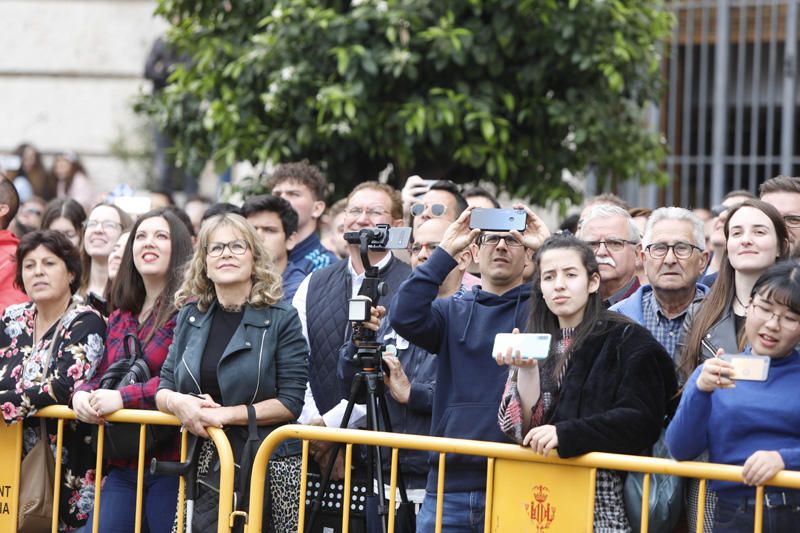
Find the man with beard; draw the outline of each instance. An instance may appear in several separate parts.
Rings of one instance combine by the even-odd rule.
[[[640,286],[636,273],[636,256],[641,250],[639,242],[639,231],[628,211],[618,206],[606,204],[598,204],[588,210],[581,221],[577,236],[593,249],[599,265],[601,280],[601,295],[605,306],[610,307],[634,293]]]
[[[642,244],[641,258],[650,284],[642,286],[628,298],[612,306],[611,310],[618,311],[646,327],[675,360],[677,353],[677,344],[686,313],[692,303],[703,298],[709,289],[697,282],[708,260],[708,253],[705,249],[704,224],[697,216],[685,209],[677,207],[664,207],[653,212],[646,225]]]

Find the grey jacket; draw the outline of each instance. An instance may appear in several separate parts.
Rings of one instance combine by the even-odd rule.
[[[257,309],[247,305],[241,323],[228,343],[218,365],[218,380],[224,406],[252,404],[276,397],[296,418],[302,410],[306,383],[308,379],[308,346],[302,334],[301,324],[296,310],[288,304],[278,303],[266,308]],[[200,382],[200,367],[216,306],[216,302],[205,312],[200,311],[195,304],[187,304],[178,314],[174,337],[167,358],[162,367],[159,389],[166,389],[184,393],[202,393]],[[259,426],[259,434],[263,439],[275,426]]]
[[[726,353],[739,353],[735,323],[735,319],[732,307],[729,307],[716,323],[709,328],[704,337],[701,344],[701,351],[699,359],[701,363],[707,359],[714,357],[718,348],[723,348]],[[695,316],[698,313],[703,301],[695,301],[690,306],[683,323],[681,335],[678,346],[678,353],[682,352],[689,331],[691,331]]]

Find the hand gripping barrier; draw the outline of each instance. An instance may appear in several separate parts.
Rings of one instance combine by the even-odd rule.
[[[179,420],[171,415],[152,410],[138,410],[122,409],[104,418],[111,422],[116,422],[140,424],[135,521],[135,533],[142,531],[142,496],[145,464],[145,441],[147,425],[162,425],[181,426]],[[233,504],[234,462],[230,445],[225,434],[220,428],[206,428],[217,449],[220,459],[220,498],[218,518],[218,533],[229,532]],[[34,416],[58,420],[57,427],[53,521],[51,528],[53,533],[58,532],[58,518],[61,481],[61,463],[64,421],[76,419],[75,413],[67,407],[59,405],[43,408]],[[11,496],[11,504],[8,508],[7,518],[0,515],[0,529],[12,531],[16,530],[19,478],[20,456],[18,452],[11,466],[11,474],[7,477],[15,485],[3,486],[4,493],[0,495]],[[101,500],[101,487],[103,462],[104,426],[100,425],[98,429],[97,456],[95,482],[94,518],[91,531],[97,533]],[[4,442],[7,447],[10,443],[16,443],[17,452],[21,450],[22,424],[17,424],[2,429],[12,433]],[[179,508],[183,508],[185,497],[185,480],[181,476],[178,496]],[[187,445],[187,432],[183,431],[181,442],[181,461],[186,461]],[[184,513],[178,513],[178,531],[183,531]],[[4,458],[9,457],[7,449],[0,452]],[[8,528],[9,523],[13,529]]]
[[[273,431],[260,446],[254,462],[250,485],[250,499],[245,531],[249,533],[261,532],[263,518],[263,488],[269,458],[280,442],[290,438],[303,440],[301,478],[299,500],[300,517],[298,531],[304,531],[305,517],[306,483],[309,441],[320,440],[345,444],[344,502],[349,501],[351,485],[350,468],[353,444],[374,445],[392,448],[390,477],[388,531],[394,532],[396,490],[399,449],[425,450],[439,453],[436,523],[436,533],[441,533],[446,453],[455,453],[487,457],[485,531],[499,531],[502,522],[504,531],[536,530],[546,522],[548,532],[575,531],[574,525],[565,528],[564,518],[570,519],[570,509],[558,509],[547,500],[550,492],[566,491],[570,498],[588,506],[581,515],[581,530],[592,531],[595,471],[601,469],[644,473],[642,502],[649,502],[650,474],[664,474],[700,479],[700,499],[697,511],[698,533],[702,533],[705,489],[707,479],[742,482],[742,467],[698,462],[681,462],[665,459],[602,453],[591,453],[572,459],[542,456],[516,445],[392,433],[295,425],[287,425]],[[520,467],[555,470],[551,486],[536,485],[530,503],[519,509],[502,505],[508,495],[523,492],[525,477],[520,476]],[[800,472],[781,471],[768,482],[770,486],[800,489]],[[588,497],[582,500],[566,474],[577,468],[586,471]],[[759,485],[756,489],[755,532],[761,533],[764,501],[764,487]],[[349,531],[349,505],[343,505],[342,531]],[[648,505],[642,508],[641,531],[648,531]],[[553,520],[557,516],[562,523]]]

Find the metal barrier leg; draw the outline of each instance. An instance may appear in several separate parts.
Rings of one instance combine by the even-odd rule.
[[[64,419],[59,419],[57,423],[57,434],[55,460],[53,506],[51,528],[51,533],[57,533],[58,529],[60,500],[60,491],[62,471],[63,437]],[[42,438],[47,438],[47,435],[43,435]]]
[[[764,495],[764,486],[762,485],[756,487],[756,501],[754,523],[754,533],[761,533],[763,526],[763,517]]]
[[[141,533],[142,520],[144,471],[144,465],[146,442],[146,425],[141,423],[140,427],[137,470],[137,483],[136,492],[135,515],[135,520],[134,533]]]
[[[705,508],[707,480],[701,479],[699,484],[699,488],[696,518],[696,533],[704,533]]]
[[[179,486],[177,511],[177,533],[184,533],[185,529],[185,516],[184,511],[186,503],[186,480],[185,476],[179,476]],[[188,431],[182,429],[181,434],[180,460],[182,464],[186,461],[188,440]]]
[[[494,487],[494,474],[495,458],[489,458],[487,462],[487,479],[486,484],[485,507],[484,533],[489,533],[491,529],[491,523]]]
[[[97,454],[95,476],[95,487],[93,512],[92,533],[99,533],[99,523],[101,496],[101,491],[103,468],[104,442],[104,434],[105,426],[101,424],[98,426],[97,443]]]
[[[352,464],[352,444],[348,443],[346,446],[345,461],[344,467],[345,471],[343,505],[342,531],[346,533],[349,531],[349,525],[350,511],[352,474],[351,470]],[[320,490],[324,490],[323,486]]]
[[[398,473],[398,468],[399,452],[398,448],[392,448],[390,478],[390,489],[389,506],[388,525],[387,529],[388,533],[394,533],[396,513],[396,488]]]
[[[651,477],[649,473],[645,473],[643,479],[641,518],[640,531],[644,532],[648,532],[649,511],[650,487]]]
[[[439,457],[438,478],[437,489],[436,516],[435,527],[435,533],[442,533],[443,508],[444,490],[445,462],[446,453],[440,453]]]

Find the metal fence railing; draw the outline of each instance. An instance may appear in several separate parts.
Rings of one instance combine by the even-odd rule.
[[[173,416],[156,411],[123,409],[104,418],[110,422],[139,424],[139,450],[137,468],[137,490],[135,508],[135,533],[142,531],[143,484],[145,467],[145,449],[146,427],[150,425],[180,426],[178,419]],[[211,427],[207,430],[217,449],[220,460],[220,495],[218,517],[218,533],[230,532],[233,506],[234,462],[230,445],[224,432],[220,429]],[[8,522],[3,522],[5,528],[11,525],[14,529],[2,529],[11,531],[16,530],[19,488],[20,484],[19,473],[21,457],[22,423],[0,429],[10,434],[2,442],[6,445],[16,443],[16,457],[12,457],[8,450],[2,450],[2,455],[8,477],[4,489],[10,500],[7,515]],[[61,461],[63,450],[63,433],[65,420],[74,420],[76,416],[72,410],[65,406],[51,406],[38,411],[35,416],[50,419],[57,419],[57,432],[55,458],[55,476],[53,506],[52,533],[58,532],[61,477]],[[98,429],[93,521],[91,532],[97,533],[102,497],[104,426],[100,425]],[[185,480],[181,477],[177,505],[182,510],[185,500]],[[183,431],[181,441],[181,461],[186,461],[187,445],[187,433]],[[178,513],[178,531],[183,531],[184,513]]]
[[[396,493],[399,449],[425,450],[439,453],[436,532],[441,533],[442,507],[445,474],[445,454],[453,453],[487,457],[485,531],[518,531],[537,530],[532,521],[540,525],[548,519],[546,530],[554,532],[583,530],[591,532],[594,500],[594,473],[599,469],[644,473],[642,502],[649,502],[650,474],[665,474],[700,479],[700,500],[697,511],[698,532],[702,533],[706,479],[742,482],[742,467],[698,462],[680,462],[664,459],[603,453],[592,453],[568,460],[538,455],[527,449],[515,445],[381,432],[327,428],[312,426],[288,425],[273,431],[262,444],[255,458],[252,474],[249,511],[245,532],[261,532],[263,517],[262,507],[265,475],[269,458],[279,443],[290,438],[302,439],[303,445],[300,490],[300,518],[298,531],[304,531],[305,520],[307,463],[310,440],[319,440],[345,444],[344,502],[349,502],[351,486],[350,465],[354,444],[388,447],[392,449],[390,477],[388,531],[394,532]],[[800,472],[782,471],[769,481],[770,486],[800,489]],[[761,533],[765,488],[759,485],[756,489],[755,532]],[[571,502],[585,507],[582,512],[565,509],[557,510],[555,501],[559,506]],[[349,531],[349,505],[343,505],[342,531]],[[642,505],[641,531],[648,531],[648,505]],[[584,482],[575,483],[576,476],[566,476],[572,470],[586,470]],[[533,469],[535,481],[523,469],[527,465]],[[534,482],[532,498],[525,488]],[[583,488],[589,491],[589,497],[582,497],[579,491]],[[567,524],[566,519],[577,518]],[[511,468],[500,468],[509,464]]]

